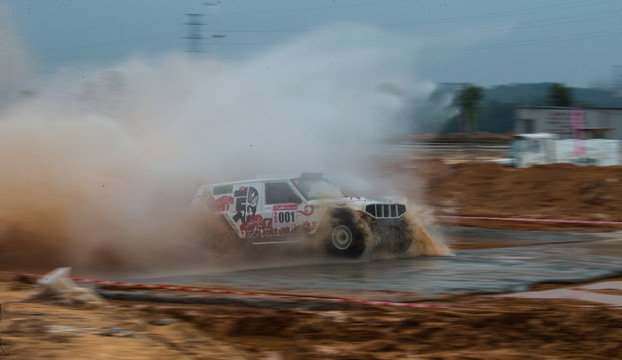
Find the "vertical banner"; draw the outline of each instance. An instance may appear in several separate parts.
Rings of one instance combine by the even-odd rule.
[[[583,117],[584,117],[582,108],[571,108],[571,114],[570,119],[573,132],[575,140],[574,147],[574,154],[585,154],[585,141],[584,121]]]

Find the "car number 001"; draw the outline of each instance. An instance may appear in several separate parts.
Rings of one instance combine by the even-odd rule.
[[[280,212],[275,212],[274,216],[274,220],[275,226],[287,226],[295,222],[295,211],[278,211]]]

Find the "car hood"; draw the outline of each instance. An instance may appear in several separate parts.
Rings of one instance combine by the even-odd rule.
[[[354,210],[364,211],[366,206],[372,204],[404,204],[404,201],[398,201],[394,199],[380,200],[374,200],[359,196],[350,196],[341,198],[327,199],[315,200],[311,202],[328,204],[329,206],[344,207],[348,207]]]

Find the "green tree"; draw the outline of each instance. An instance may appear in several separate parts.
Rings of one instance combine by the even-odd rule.
[[[470,84],[462,90],[456,99],[458,106],[460,109],[459,121],[464,121],[464,129],[469,132],[477,130],[477,119],[480,103],[483,98],[483,88]]]
[[[547,105],[553,106],[566,107],[571,107],[574,102],[573,96],[571,88],[559,83],[555,83],[550,86],[549,91],[547,97]]]

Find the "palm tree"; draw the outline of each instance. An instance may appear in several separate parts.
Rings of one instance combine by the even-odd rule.
[[[571,107],[573,105],[574,101],[571,88],[559,83],[555,83],[550,86],[549,91],[547,98],[547,104],[551,106],[567,107]]]
[[[464,119],[466,127],[466,132],[477,131],[477,117],[480,103],[483,97],[483,90],[482,88],[471,84],[465,87],[460,93],[457,98],[457,104],[460,109],[460,118]]]

